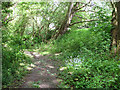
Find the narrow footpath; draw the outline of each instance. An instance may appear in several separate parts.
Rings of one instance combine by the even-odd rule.
[[[58,70],[58,63],[59,65],[58,61],[49,59],[49,56],[51,55],[46,55],[44,56],[36,52],[33,52],[25,51],[25,55],[26,54],[30,56],[33,56],[34,60],[33,58],[33,63],[32,65],[33,67],[30,73],[26,75],[23,79],[23,82],[20,86],[20,88],[58,88],[59,83],[58,80],[60,80],[56,78]]]

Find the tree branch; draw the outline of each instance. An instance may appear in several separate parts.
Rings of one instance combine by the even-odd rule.
[[[91,0],[89,2],[82,6],[75,10],[77,11],[87,6],[91,1]]]
[[[78,12],[95,12],[96,14],[96,11],[89,10],[85,11],[87,10],[78,10]]]
[[[114,9],[114,6],[112,0],[110,0],[110,3],[113,9]]]
[[[89,4],[91,5],[86,5],[92,7],[93,6],[97,6],[94,4]],[[87,3],[79,2],[81,4],[85,4]]]
[[[73,15],[75,16],[82,19],[86,19],[88,18],[81,17],[77,15]]]
[[[99,20],[87,20],[85,21],[81,21],[70,24],[69,26],[72,26],[79,23],[88,22],[97,21]]]

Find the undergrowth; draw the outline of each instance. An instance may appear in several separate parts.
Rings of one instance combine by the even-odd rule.
[[[26,66],[31,63],[31,59],[27,56],[24,53],[24,49],[23,49],[21,44],[22,42],[22,40],[18,39],[18,37],[17,36],[13,36],[10,34],[8,33],[10,32],[9,29],[6,28],[6,30],[3,29],[2,34],[3,32],[2,48],[2,87],[4,88],[14,86],[14,84],[17,84],[14,82],[20,81],[23,77],[24,75],[28,73],[28,69],[27,71]],[[9,38],[6,37],[10,36],[9,37]]]
[[[50,46],[49,44],[49,52],[54,53],[61,53],[60,55],[53,57],[55,58],[63,61],[65,64],[61,65],[60,69],[61,71],[61,73],[59,73],[59,78],[61,78],[63,80],[60,87],[69,88],[113,88],[120,89],[120,62],[118,58],[119,58],[118,56],[114,57],[113,58],[109,52],[110,42],[110,36],[109,34],[104,32],[105,31],[97,32],[92,32],[91,30],[87,29],[76,29],[78,30],[71,31],[67,34],[59,38],[55,41],[54,40]]]

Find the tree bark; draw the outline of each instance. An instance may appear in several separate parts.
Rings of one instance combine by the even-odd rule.
[[[66,15],[65,19],[62,24],[59,30],[58,31],[58,32],[55,37],[55,39],[60,35],[64,34],[66,32],[69,25],[71,21],[73,16],[73,11],[72,13],[73,7],[73,2],[70,2],[69,6],[68,7],[68,11]]]
[[[118,21],[117,30],[117,52],[120,53],[120,1],[116,3],[117,13],[117,23]]]
[[[66,15],[66,17],[61,26],[58,30],[58,32],[55,36],[55,40],[59,35],[64,35],[62,34],[66,33],[67,29],[70,25],[72,19],[75,13],[79,11],[81,9],[87,6],[91,1],[92,0],[88,0],[90,1],[84,5],[80,7],[79,6],[80,2],[76,2],[75,4],[72,2],[71,1],[68,7],[68,11]],[[77,21],[76,25],[78,23]],[[81,22],[81,21],[80,20],[80,22]]]
[[[113,9],[112,16],[111,24],[112,24],[114,28],[111,30],[112,35],[111,48],[111,52],[116,55],[117,54],[119,54],[120,52],[120,1],[118,2],[114,2],[112,5]]]

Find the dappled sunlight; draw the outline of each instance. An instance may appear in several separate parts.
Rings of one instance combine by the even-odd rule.
[[[38,57],[43,56],[37,52],[34,52],[31,54],[37,58],[40,58]]]
[[[47,51],[45,51],[40,53],[43,55],[49,55],[51,53]]]
[[[26,69],[30,71],[35,67],[37,66],[35,65],[31,63],[32,64],[20,63],[20,66],[24,66],[25,68]]]
[[[31,63],[32,64],[20,63],[20,66],[24,66],[25,68],[26,69],[30,71],[34,69],[36,66],[37,65],[35,65]]]
[[[28,51],[24,51],[24,54],[30,57],[31,58],[33,58],[33,54],[32,56],[31,53]]]
[[[56,53],[53,55],[58,56],[63,53]]]
[[[119,23],[118,15],[120,12],[120,10],[113,10],[116,9],[120,9],[120,2],[101,2],[101,4],[95,2],[91,0],[82,0],[79,2],[66,2],[56,3],[57,0],[53,0],[53,2],[11,2],[2,2],[2,24],[1,29],[3,26],[2,35],[2,47],[3,45],[2,52],[3,61],[2,64],[3,73],[2,82],[2,87],[5,88],[14,87],[13,83],[19,87],[20,82],[20,88],[67,88],[67,87],[71,89],[76,88],[113,88],[118,89],[120,88],[119,79],[119,71],[120,67],[119,56],[119,45],[120,35],[116,32],[119,32],[119,25],[115,25],[116,22]],[[111,51],[115,48],[114,52]],[[60,84],[57,83],[60,82]]]
[[[71,75],[74,73],[72,72],[67,72]]]
[[[75,32],[84,31],[88,31],[90,29],[87,28],[83,28],[85,29],[78,29],[74,30]]]
[[[26,67],[27,70],[32,70],[34,68],[27,66]]]
[[[43,56],[43,55],[40,54],[42,53],[34,52],[30,52],[29,54],[33,55],[34,58],[33,63],[27,65],[26,68],[27,70],[32,71],[30,72],[32,73],[27,76],[26,76],[25,80],[26,79],[25,85],[21,86],[23,87],[27,87],[25,86],[31,87],[44,88],[48,88],[57,87],[54,85],[56,85],[58,81],[57,82],[56,75],[56,71],[57,71],[55,66],[51,61],[51,59],[48,59],[48,55]],[[41,80],[39,81],[43,83],[38,83],[37,82],[38,80]],[[20,65],[24,65],[22,62]],[[45,55],[45,52],[44,53]]]
[[[33,64],[29,65],[32,67],[36,67],[37,66]]]
[[[42,62],[40,61],[36,61],[35,64],[40,64]]]
[[[58,70],[62,71],[67,69],[67,67],[62,67]]]
[[[25,64],[24,63],[20,63],[20,66],[25,66]]]
[[[50,85],[45,83],[40,85],[39,84],[40,88],[49,88],[50,86]]]
[[[50,65],[46,65],[46,67],[53,68],[51,69],[56,68],[54,66]]]

